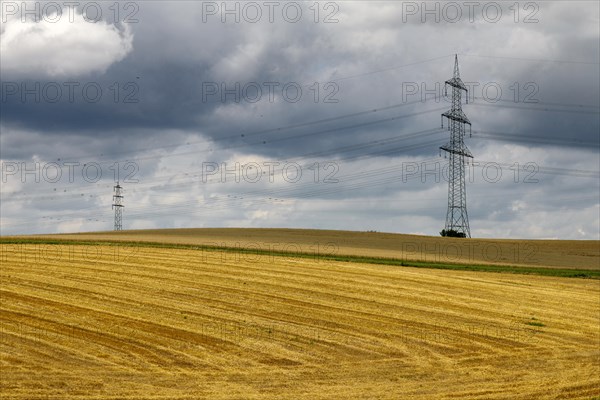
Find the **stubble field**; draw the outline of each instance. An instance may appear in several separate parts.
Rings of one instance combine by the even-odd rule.
[[[506,265],[528,267],[538,267],[595,270],[600,270],[600,242],[589,240],[550,240],[460,239],[389,233],[300,229],[210,228],[194,228],[192,229],[172,229],[98,232],[54,235],[36,235],[29,238],[99,242],[105,241],[113,242],[150,243],[228,248],[236,250],[245,249],[255,250],[264,253],[304,253],[323,257],[332,256],[372,257],[418,261],[429,263],[456,263],[464,265]]]
[[[128,244],[49,245],[1,243],[0,338],[1,394],[3,399],[515,399],[589,399],[600,396],[600,280],[588,279],[405,267],[336,261],[319,257],[300,257],[203,249],[141,247]]]

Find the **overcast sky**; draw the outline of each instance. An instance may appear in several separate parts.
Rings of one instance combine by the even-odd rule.
[[[600,100],[599,3],[595,1],[479,2],[322,1],[224,2],[168,1],[82,2],[76,9],[62,2],[1,2],[0,20],[0,158],[2,163],[1,234],[16,234],[112,230],[114,213],[111,207],[115,179],[124,187],[123,229],[194,227],[281,227],[362,230],[435,235],[444,227],[447,208],[447,160],[438,148],[449,141],[449,131],[440,127],[442,113],[451,107],[444,95],[444,81],[451,78],[457,53],[461,77],[470,89],[463,110],[472,122],[472,135],[465,140],[474,157],[467,176],[468,210],[472,237],[600,239],[599,104]]]

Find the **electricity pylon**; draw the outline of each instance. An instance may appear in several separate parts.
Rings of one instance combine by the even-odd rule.
[[[471,123],[462,110],[462,106],[461,97],[464,90],[468,104],[468,90],[462,81],[459,74],[458,59],[456,54],[455,59],[454,75],[452,79],[445,81],[445,90],[447,96],[447,87],[451,85],[452,91],[452,106],[450,110],[442,114],[442,128],[445,116],[448,120],[448,128],[450,131],[450,141],[445,145],[439,148],[449,153],[449,175],[448,198],[448,207],[445,228],[446,233],[450,232],[455,233],[462,237],[471,237],[467,209],[466,199],[465,168],[466,158],[473,158],[472,154],[464,143],[464,138],[466,131],[466,124],[471,130]]]
[[[114,218],[114,231],[122,231],[122,209],[124,206],[122,203],[123,198],[122,194],[122,188],[118,181],[117,184],[114,188],[113,202],[112,207],[115,211]]]

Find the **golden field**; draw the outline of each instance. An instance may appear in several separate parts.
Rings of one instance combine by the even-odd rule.
[[[200,249],[137,247],[124,242],[120,245],[75,245],[67,243],[59,245],[1,244],[0,334],[1,399],[474,399],[591,399],[600,396],[600,284],[599,280],[404,267],[331,261],[315,257],[298,257]],[[122,240],[179,241],[226,240],[228,230],[198,239],[198,235],[173,235],[168,232],[122,233]],[[311,244],[275,231],[262,238],[247,230],[248,236],[231,234],[229,243],[246,242]],[[587,259],[576,266],[598,264],[585,241],[579,247],[566,252],[559,261],[541,261],[542,265],[565,266],[567,260]],[[361,248],[350,234],[327,232],[323,242],[339,234],[338,251],[366,252],[383,245],[363,240]]]
[[[365,256],[403,259],[428,262],[445,262],[466,264],[532,266],[555,268],[571,268],[600,270],[600,241],[547,240],[460,239],[388,233],[297,229],[213,228],[138,230],[132,231],[46,235],[37,235],[32,237],[53,239],[72,240],[146,242],[176,244],[201,245],[239,249],[244,248],[275,252],[280,251],[305,253],[325,256],[333,255]]]

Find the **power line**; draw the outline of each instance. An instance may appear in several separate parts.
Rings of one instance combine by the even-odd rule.
[[[238,133],[216,138],[211,138],[209,143],[225,142],[242,138],[246,139],[250,137],[272,133],[279,133],[299,128],[342,120],[377,113],[420,103],[425,102],[422,100],[416,100],[371,109],[342,115],[335,117],[331,117],[302,123],[255,131],[242,134]],[[110,155],[134,153],[135,152],[154,150],[161,150],[198,144],[207,144],[207,140],[200,140],[172,145],[164,145],[148,147],[140,149],[125,150],[117,152],[110,153]],[[77,161],[83,159],[98,159],[107,155],[88,154],[83,156],[75,157],[61,158],[62,161]],[[251,145],[247,143],[243,143],[237,145],[219,148],[220,149],[229,149],[245,147]],[[434,112],[439,110],[435,109],[427,112]],[[290,137],[300,137],[295,134]]]
[[[441,99],[437,97],[415,100],[332,117],[312,121],[238,134],[232,134],[208,140],[188,141],[183,143],[168,145],[163,145],[113,152],[109,154],[91,154],[75,157],[59,158],[64,162],[84,159],[95,160],[112,156],[154,150],[163,150],[199,144],[226,142],[238,139],[247,139],[251,137],[273,133],[277,133],[320,124],[338,121],[377,113],[433,100],[437,103]],[[517,103],[511,106],[494,103],[490,103],[488,99],[474,96],[474,100],[481,100],[488,101],[488,103],[471,103],[478,106],[499,107],[538,111],[545,111],[582,114],[599,114],[600,111],[584,110],[569,110],[540,108],[544,106],[550,106],[600,109],[600,107],[593,105],[538,102],[534,103]],[[253,143],[241,143],[218,148],[222,150],[241,148],[276,142],[273,140],[260,140]],[[170,157],[182,154],[192,154],[186,153],[163,154],[144,158],[149,159],[164,157]],[[138,158],[121,160],[112,160],[101,162],[99,164],[112,164],[118,161],[132,161],[141,160]],[[306,134],[295,134],[281,140],[290,140],[297,138],[305,137]],[[320,134],[336,132],[335,129],[321,131],[314,134]],[[516,103],[512,100],[504,99],[498,99],[498,102]],[[436,112],[441,109],[436,109],[420,112],[423,113]],[[395,119],[382,119],[376,121],[387,122]],[[362,124],[356,124],[349,127],[360,127]],[[199,151],[205,153],[213,151],[211,150]],[[197,154],[198,150],[192,153]],[[422,115],[416,113],[414,115]]]
[[[337,162],[347,162],[371,158],[377,156],[386,156],[435,145],[438,143],[437,139],[433,140],[395,147],[389,147],[395,143],[418,137],[441,134],[443,130],[438,128],[406,133],[402,135],[345,146],[315,152],[311,152],[292,158],[288,158],[286,162],[305,162],[307,166],[315,162],[306,160],[306,158],[363,150],[369,147],[385,146],[383,150],[373,151],[330,160]],[[3,193],[4,201],[22,201],[36,199],[53,199],[59,196],[70,198],[79,198],[84,190],[88,193],[96,191],[104,192],[104,188],[109,186],[105,184],[99,184],[92,188],[79,186],[74,188],[70,186],[62,192],[56,192],[48,194],[37,194],[29,195],[23,192]],[[181,174],[191,179],[199,174],[191,171],[183,172],[161,176],[153,176],[151,182],[138,184],[134,187],[141,189],[153,186],[162,181],[171,181]],[[492,132],[474,131],[476,138],[503,140],[503,136],[511,136],[511,141],[528,141],[527,137],[499,132]],[[586,171],[561,168],[552,168],[552,174],[557,174],[584,177],[597,173],[594,171]],[[275,169],[275,173],[281,172],[281,169]],[[214,180],[210,179],[205,184],[209,184]],[[186,185],[185,182],[179,185]],[[544,172],[544,167],[540,167]]]
[[[555,113],[558,112],[562,113],[583,114],[600,114],[600,111],[582,110],[559,109],[557,108],[543,108],[531,106],[526,106],[518,105],[520,106],[512,105],[505,105],[485,103],[474,103],[471,105],[482,107],[506,108],[523,110],[536,111],[551,112]]]
[[[402,172],[404,165],[401,164],[340,176],[340,184],[317,187],[312,183],[306,183],[285,188],[278,187],[271,189],[266,189],[244,192],[210,199],[211,210],[237,207],[236,203],[251,201],[255,204],[280,204],[290,198],[295,201],[317,197],[325,197],[332,194],[338,194],[342,191],[358,190],[383,185],[388,185],[400,180],[404,182],[422,177],[418,175],[406,176],[397,173]],[[160,205],[165,209],[164,213],[170,213],[175,215],[174,210],[179,209],[187,209],[191,206],[206,207],[206,202],[199,204],[198,200],[194,199],[168,206]],[[154,207],[152,203],[140,208],[135,206],[132,210],[131,218],[138,218],[144,215],[148,216],[153,214],[162,215],[162,213],[151,213],[143,210]],[[496,167],[507,168],[515,172],[515,163],[511,164],[494,162],[481,161],[475,166],[485,168],[488,164],[492,164]],[[600,171],[568,170],[570,177],[575,173],[585,177],[600,178]],[[541,167],[535,173],[564,175],[562,168]],[[418,160],[423,164],[431,164],[443,159],[437,158]],[[175,199],[182,198],[189,199],[188,194],[168,196]],[[524,172],[528,172],[525,164],[517,164]],[[180,187],[185,188],[190,187],[190,182],[184,182]],[[58,216],[69,216],[74,214],[66,213]],[[504,194],[508,196],[514,196],[513,192]],[[162,198],[166,197],[161,194],[155,196]],[[162,186],[159,190],[164,190],[167,186]],[[367,178],[367,182],[359,182]],[[252,200],[257,197],[262,200]],[[499,197],[495,193],[493,197]],[[82,213],[86,209],[80,209]],[[387,174],[392,176],[383,177]],[[16,225],[16,222],[9,225]],[[148,198],[148,194],[143,197]],[[222,204],[220,206],[213,203]]]
[[[600,65],[600,63],[596,62],[585,61],[575,60],[569,60],[547,59],[539,59],[519,57],[500,56],[496,56],[475,54],[465,54],[461,53],[460,56],[473,57],[499,59],[513,60],[517,61],[536,62],[556,63],[565,64],[570,64],[593,65]]]

